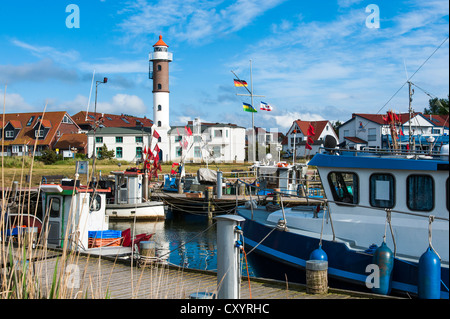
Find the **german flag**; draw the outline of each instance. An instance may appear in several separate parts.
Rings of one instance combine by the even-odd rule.
[[[242,80],[240,80],[234,79],[234,83],[235,87],[247,87],[248,85],[246,81]]]

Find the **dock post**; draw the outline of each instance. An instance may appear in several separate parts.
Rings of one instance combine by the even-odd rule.
[[[217,186],[216,192],[217,196],[216,197],[217,199],[221,199],[222,195],[222,173],[221,171],[217,171]]]
[[[243,217],[236,215],[222,215],[216,217],[217,223],[217,293],[218,299],[240,299],[240,248],[242,244],[239,240],[239,232],[236,227],[245,220]]]
[[[206,189],[206,194],[205,198],[208,202],[208,218],[211,219],[212,219],[213,216],[212,213],[214,209],[213,202],[213,187],[209,186]]]

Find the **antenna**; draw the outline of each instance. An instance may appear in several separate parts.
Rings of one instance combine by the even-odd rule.
[[[406,64],[405,58],[403,59],[405,71],[406,76],[406,80],[408,83],[409,79],[407,69]]]
[[[90,91],[88,102],[88,104],[87,108],[85,121],[89,120],[88,119],[88,112],[90,104],[91,97],[92,91],[94,80],[95,73],[95,69],[94,68],[92,79]]]

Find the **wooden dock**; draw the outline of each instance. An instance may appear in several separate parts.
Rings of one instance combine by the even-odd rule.
[[[217,273],[210,271],[204,271],[185,269],[165,264],[141,265],[134,260],[134,262],[115,259],[110,257],[99,257],[91,255],[73,254],[64,260],[61,252],[50,251],[45,253],[35,253],[37,257],[28,263],[32,273],[32,283],[38,283],[42,298],[49,298],[51,292],[53,279],[56,273],[59,289],[57,298],[70,299],[164,299],[187,299],[193,294],[201,292],[217,294]],[[382,298],[382,296],[334,289],[330,288],[327,294],[318,295],[308,294],[304,285],[250,277],[250,283],[247,278],[243,277],[241,283],[241,299],[365,299]]]

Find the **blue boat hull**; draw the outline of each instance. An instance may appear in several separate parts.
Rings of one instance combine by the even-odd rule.
[[[246,218],[242,228],[247,252],[261,242],[253,252],[263,257],[279,264],[284,267],[269,267],[260,261],[251,265],[256,271],[270,277],[279,279],[285,276],[291,281],[303,282],[298,274],[304,274],[305,266],[311,252],[319,247],[319,239],[287,231],[274,230],[265,240],[264,238],[273,228]],[[331,283],[334,280],[356,286],[362,291],[371,292],[366,286],[366,281],[371,272],[366,272],[366,267],[372,263],[373,254],[351,250],[344,243],[322,240],[322,248],[328,256],[328,273]],[[395,258],[393,270],[392,288],[393,292],[417,295],[418,271],[418,264]],[[449,275],[448,268],[441,267],[441,298],[449,299],[448,289]]]

